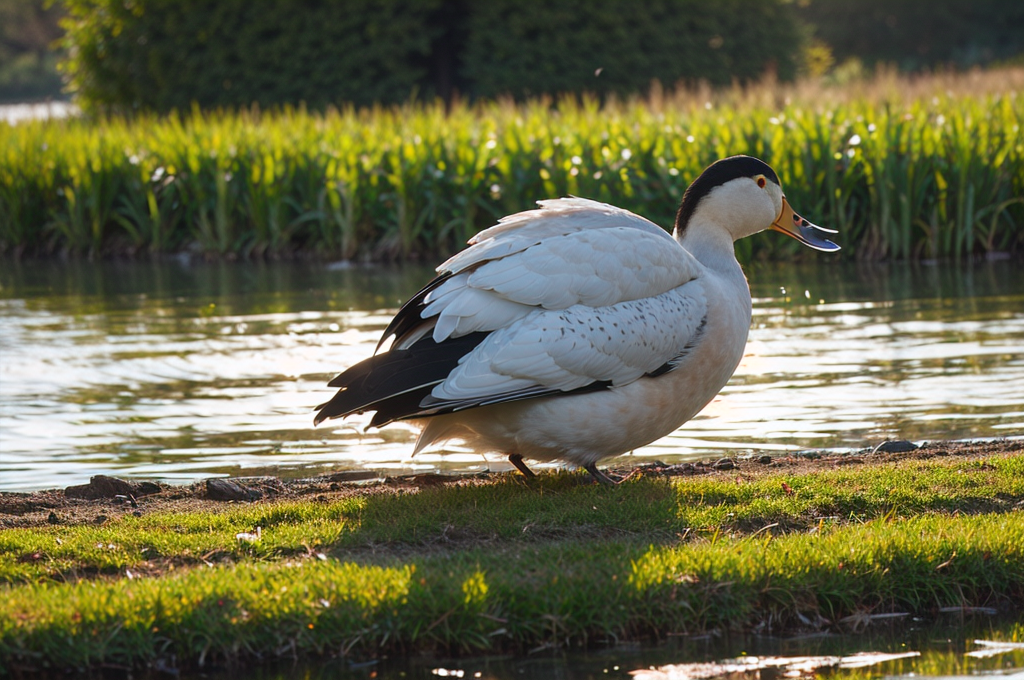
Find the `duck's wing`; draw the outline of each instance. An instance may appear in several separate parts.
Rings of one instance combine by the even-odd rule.
[[[507,216],[469,241],[470,246],[438,267],[438,275],[403,306],[381,337],[379,348],[391,337],[395,347],[409,346],[429,331],[437,342],[479,331],[494,331],[538,309],[566,309],[576,304],[598,307],[660,294],[696,277],[702,267],[665,230],[632,212],[587,199],[565,198],[538,202],[542,208]]]
[[[541,202],[541,208],[504,218],[499,224],[478,234],[466,249],[440,266],[438,276],[405,304],[385,331],[381,342],[393,337],[390,348],[345,371],[329,384],[341,388],[332,400],[321,406],[315,422],[359,412],[376,410],[372,425],[520,399],[612,387],[666,372],[698,337],[706,315],[700,264],[665,231],[633,213],[592,201],[572,198]]]

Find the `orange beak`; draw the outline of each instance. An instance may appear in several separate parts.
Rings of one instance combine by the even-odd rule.
[[[770,229],[783,233],[810,247],[820,251],[831,252],[840,250],[840,246],[825,238],[820,234],[831,234],[838,233],[834,230],[825,228],[814,225],[794,212],[784,195],[782,209],[776,220],[771,224]]]

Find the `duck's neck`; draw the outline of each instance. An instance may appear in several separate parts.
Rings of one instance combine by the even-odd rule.
[[[708,271],[713,281],[709,281],[709,294],[713,290],[718,291],[718,299],[722,306],[718,308],[726,318],[733,319],[732,325],[727,325],[731,333],[742,333],[743,343],[747,340],[745,330],[749,327],[752,313],[750,288],[745,275],[735,256],[733,241],[730,234],[719,228],[701,229],[691,222],[679,241]],[[737,361],[742,354],[742,344],[738,348]],[[732,309],[735,315],[725,314],[725,309]]]
[[[735,256],[734,245],[731,235],[723,229],[692,221],[681,236],[676,233],[676,238],[684,248],[706,267],[720,274],[731,277],[739,277],[745,281],[741,268]]]

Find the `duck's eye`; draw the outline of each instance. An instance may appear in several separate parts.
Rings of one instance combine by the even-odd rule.
[[[764,188],[766,185],[766,179],[762,176],[758,176],[756,182],[757,180],[757,183],[760,188]]]

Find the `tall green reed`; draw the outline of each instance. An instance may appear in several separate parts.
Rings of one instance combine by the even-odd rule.
[[[714,159],[742,152],[759,156],[776,168],[793,203],[807,218],[838,229],[844,256],[867,258],[961,257],[984,252],[1019,250],[1024,244],[1024,146],[1021,141],[1024,98],[1017,90],[991,91],[952,87],[938,77],[935,87],[900,88],[885,84],[840,98],[828,90],[796,89],[785,99],[769,87],[719,94],[696,92],[601,104],[587,98],[452,105],[426,104],[312,114],[302,110],[193,112],[161,118],[40,121],[0,126],[0,249],[92,253],[190,249],[215,256],[280,254],[303,250],[329,257],[380,259],[434,257],[455,252],[475,232],[492,224],[499,216],[531,207],[536,199],[572,194],[615,203],[669,227],[686,184]],[[796,256],[799,246],[781,239],[761,238],[738,243],[740,258]]]

